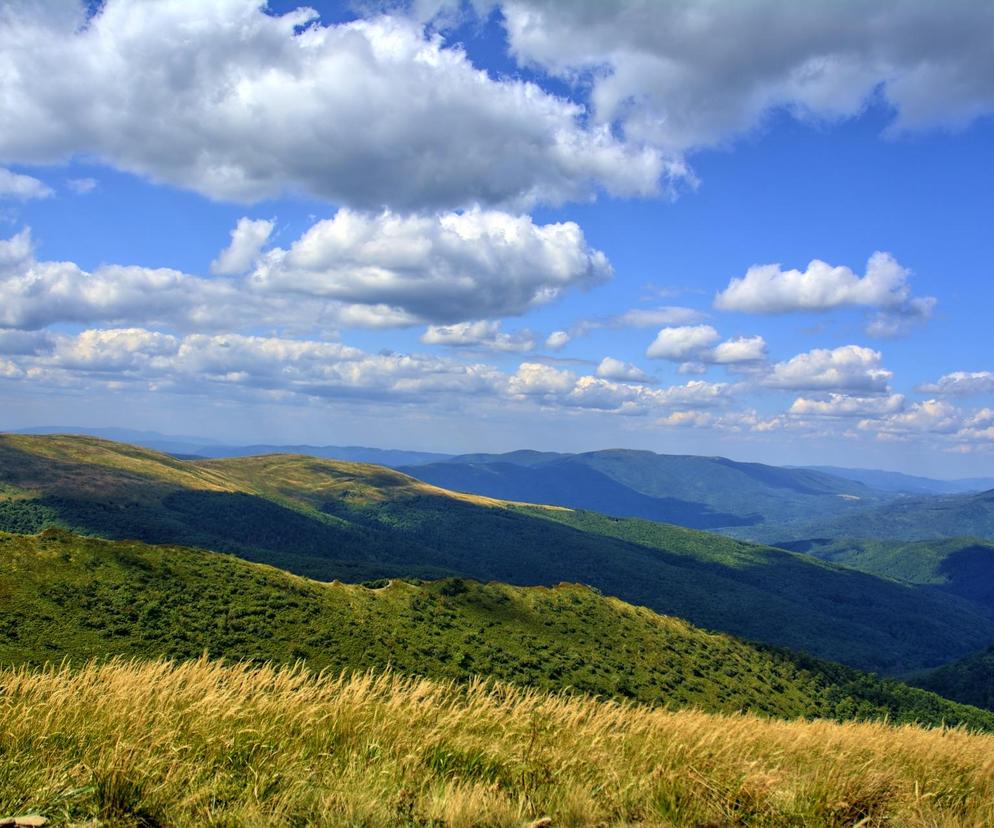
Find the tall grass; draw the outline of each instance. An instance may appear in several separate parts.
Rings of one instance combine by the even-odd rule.
[[[820,722],[779,722],[750,717],[667,711],[477,683],[468,687],[389,675],[331,678],[292,668],[225,666],[207,662],[116,662],[77,669],[0,670],[0,813],[40,813],[57,822],[96,818],[116,825],[361,825],[516,826],[546,815],[556,825],[864,825],[941,826],[994,824],[994,737],[957,730]]]

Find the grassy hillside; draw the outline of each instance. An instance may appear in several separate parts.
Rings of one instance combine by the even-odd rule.
[[[994,646],[967,657],[950,663],[911,680],[916,686],[940,693],[951,699],[990,710],[994,710]]]
[[[0,663],[8,665],[54,663],[117,655],[187,659],[205,654],[216,658],[289,663],[303,658],[311,669],[354,670],[394,668],[402,672],[464,681],[476,675],[547,689],[567,688],[672,707],[694,706],[711,711],[749,711],[783,717],[867,718],[885,716],[892,721],[947,722],[994,729],[994,717],[891,682],[883,682],[854,670],[759,647],[602,596],[585,587],[523,588],[454,579],[430,582],[379,582],[364,586],[309,581],[277,570],[211,552],[78,537],[58,529],[39,536],[0,535],[0,590],[5,610],[0,625]]]
[[[521,826],[542,817],[555,826],[635,825],[696,826],[990,825],[994,820],[994,736],[873,724],[800,723],[635,707],[478,684],[468,688],[421,680],[362,676],[337,680],[292,670],[250,669],[199,662],[176,666],[158,663],[113,664],[76,671],[0,671],[0,752],[6,758],[0,780],[0,812],[41,814],[58,824],[96,819],[115,825],[342,825]]]
[[[994,543],[974,538],[958,538],[912,542],[847,538],[843,539],[818,539],[784,543],[783,548],[816,556],[824,560],[842,564],[870,573],[918,584],[929,585],[987,606],[994,610]]]
[[[404,469],[418,478],[449,489],[521,501],[555,504],[623,517],[637,517],[703,529],[779,526],[810,520],[812,515],[831,517],[848,514],[891,497],[861,483],[809,469],[773,467],[755,463],[740,463],[723,458],[686,455],[662,455],[647,451],[609,450],[570,455],[534,452],[514,452],[502,455],[470,455]]]
[[[34,533],[48,526],[65,526],[98,536],[201,547],[230,552],[314,578],[359,581],[378,578],[465,576],[524,585],[582,581],[610,594],[707,627],[877,671],[901,672],[935,666],[994,642],[994,622],[981,607],[963,600],[830,565],[805,556],[646,521],[614,519],[562,509],[525,507],[474,496],[452,494],[385,468],[284,455],[191,462],[120,444],[84,438],[2,436],[0,450],[0,528]]]

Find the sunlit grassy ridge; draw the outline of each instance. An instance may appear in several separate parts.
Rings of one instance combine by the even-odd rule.
[[[78,670],[0,671],[0,753],[0,812],[42,814],[57,823],[97,818],[125,825],[351,825],[519,826],[536,817],[551,816],[554,825],[763,826],[877,825],[928,826],[990,825],[994,819],[994,736],[871,724],[800,723],[644,708],[479,684],[468,687],[392,676],[316,677],[295,669],[224,667],[204,661],[184,664],[118,663]]]
[[[871,670],[896,673],[931,667],[988,645],[994,638],[994,623],[988,610],[966,600],[826,564],[805,556],[648,521],[612,519],[593,513],[519,505],[450,493],[381,467],[281,455],[201,462],[182,461],[156,452],[85,437],[0,437],[0,530],[34,533],[50,526],[65,526],[91,535],[216,549],[322,580],[360,581],[379,578],[460,576],[525,585],[583,582],[623,599],[697,624]]]

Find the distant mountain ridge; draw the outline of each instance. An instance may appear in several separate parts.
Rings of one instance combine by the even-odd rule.
[[[860,482],[872,488],[882,491],[911,494],[954,494],[976,492],[994,489],[994,477],[981,477],[944,480],[906,474],[898,472],[869,469],[828,466],[806,466],[798,468],[807,468]]]
[[[522,451],[498,455],[477,454],[457,456],[442,462],[399,468],[404,472],[445,488],[493,497],[594,510],[620,517],[636,517],[710,530],[742,529],[772,524],[778,528],[809,520],[811,515],[846,516],[862,507],[891,499],[894,495],[877,491],[864,484],[814,470],[784,468],[755,463],[742,463],[725,458],[688,455],[663,455],[645,451],[615,449],[573,454]]]

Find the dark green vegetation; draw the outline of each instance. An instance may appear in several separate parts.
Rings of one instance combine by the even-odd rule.
[[[183,461],[143,449],[89,438],[0,436],[0,483],[5,484],[0,529],[35,531],[58,525],[101,537],[202,547],[227,552],[321,580],[361,581],[378,578],[459,576],[524,585],[553,585],[563,581],[587,583],[606,593],[703,626],[874,671],[897,673],[934,667],[988,645],[994,638],[994,623],[986,609],[953,595],[899,583],[817,561],[811,557],[647,521],[614,519],[590,513],[509,504],[446,492],[384,468],[283,455],[196,462]]]
[[[784,543],[783,548],[804,553],[870,573],[921,585],[928,585],[983,605],[994,611],[994,543],[974,538],[954,538],[950,539],[909,542],[884,540],[850,539],[817,539]]]
[[[842,519],[821,517],[806,524],[802,523],[783,528],[771,527],[762,533],[765,541],[772,542],[810,538],[834,538],[838,537],[901,540],[926,540],[972,536],[994,541],[994,489],[978,493],[919,497],[904,497],[882,505],[859,511]],[[776,539],[775,532],[781,530],[781,536]]]
[[[122,656],[193,658],[203,656],[242,660],[289,662],[304,659],[311,669],[351,670],[392,667],[400,672],[467,681],[474,674],[547,689],[573,688],[589,693],[675,707],[694,706],[710,711],[746,710],[782,717],[872,718],[886,715],[891,721],[957,724],[994,730],[994,715],[957,705],[933,695],[840,666],[749,644],[601,596],[586,587],[522,588],[454,579],[426,582],[396,581],[357,585],[315,583],[274,569],[205,551],[80,537],[58,529],[36,536],[0,534],[0,593],[5,608],[0,628],[0,663],[12,665]]]
[[[591,510],[622,517],[638,517],[703,529],[778,526],[810,520],[811,515],[827,516],[846,515],[891,497],[856,482],[809,469],[788,469],[753,463],[740,463],[723,458],[685,455],[661,455],[646,451],[609,450],[570,455],[522,451],[499,455],[466,455],[441,462],[403,469],[422,480],[454,490],[519,501],[553,504]]]
[[[994,646],[985,650],[943,666],[933,671],[913,678],[911,682],[916,686],[939,693],[950,699],[994,711]]]

